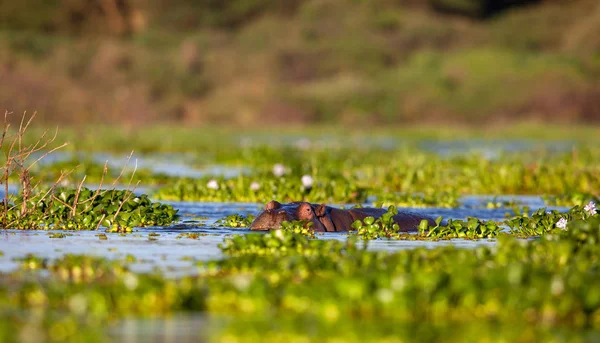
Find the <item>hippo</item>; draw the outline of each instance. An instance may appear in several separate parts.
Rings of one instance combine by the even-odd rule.
[[[274,200],[265,205],[265,210],[255,218],[250,227],[251,230],[263,230],[278,229],[283,221],[305,220],[308,223],[312,223],[312,229],[317,232],[337,232],[350,230],[353,222],[371,216],[376,219],[388,211],[382,208],[355,208],[344,210],[322,204],[313,204],[306,202],[294,202],[286,204],[282,204]],[[394,221],[400,226],[400,231],[407,232],[416,232],[419,224],[424,219],[428,221],[430,225],[436,225],[434,219],[417,214],[408,212],[402,212],[393,217]]]

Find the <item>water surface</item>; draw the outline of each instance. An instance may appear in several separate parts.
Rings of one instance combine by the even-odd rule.
[[[107,240],[103,240],[97,235],[105,233],[102,229],[98,231],[60,231],[68,235],[63,238],[51,238],[49,231],[36,231],[4,230],[0,232],[0,251],[4,253],[0,258],[0,271],[5,272],[18,268],[18,262],[13,259],[32,254],[43,258],[54,259],[69,254],[84,254],[117,259],[132,255],[139,261],[130,265],[133,270],[142,272],[151,271],[157,268],[169,276],[191,275],[197,273],[196,261],[223,258],[218,246],[224,238],[233,234],[243,234],[250,233],[249,229],[219,227],[214,224],[217,220],[232,214],[257,214],[264,205],[245,203],[221,203],[167,202],[179,210],[180,218],[177,224],[167,227],[157,227],[135,228],[133,233],[124,235],[113,233],[106,233]],[[503,201],[514,200],[523,205],[528,205],[534,210],[543,206],[543,201],[540,197],[528,196],[505,196],[500,198],[489,196],[472,196],[462,199],[463,205],[457,208],[419,208],[403,209],[435,217],[462,219],[472,216],[485,220],[503,220],[511,210],[507,208],[488,209],[484,207],[487,201],[494,199]],[[375,250],[394,251],[419,247],[433,248],[439,246],[451,244],[463,248],[472,248],[479,245],[495,245],[495,240],[484,239],[475,241],[455,239],[435,242],[423,241],[409,241],[377,240],[369,242],[369,249]],[[347,233],[324,233],[317,236],[321,239],[331,239],[346,240]],[[181,233],[197,233],[202,234],[196,239],[181,237]],[[151,233],[159,233],[155,238]],[[566,208],[552,207],[561,210]]]

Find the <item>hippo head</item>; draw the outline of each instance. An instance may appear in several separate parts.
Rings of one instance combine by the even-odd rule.
[[[313,222],[312,229],[316,231],[325,231],[323,226],[317,217],[311,204],[304,202],[295,202],[283,205],[274,200],[266,204],[265,210],[256,217],[249,228],[252,230],[267,230],[280,228],[283,221],[305,220],[307,222]]]
[[[283,221],[291,221],[295,219],[292,216],[295,211],[295,209],[292,210],[289,205],[283,206],[277,201],[273,200],[266,204],[265,210],[256,217],[252,223],[250,227],[251,230],[266,230],[275,229],[280,227]]]
[[[297,216],[298,220],[304,220],[307,224],[312,223],[311,229],[318,232],[322,232],[327,231],[321,222],[319,216],[318,218],[315,212],[315,207],[308,203],[304,202],[300,203],[297,209]]]

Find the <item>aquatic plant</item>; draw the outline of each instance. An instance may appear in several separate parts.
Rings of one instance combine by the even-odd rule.
[[[556,210],[548,211],[544,208],[538,209],[530,214],[526,211],[513,217],[506,219],[503,223],[509,227],[509,233],[517,236],[524,237],[539,236],[544,235],[550,232],[555,228],[559,228],[563,230],[567,229],[568,223],[575,220],[586,219],[597,216],[597,214],[592,215],[584,208],[580,206],[574,206],[569,211],[562,213]]]
[[[45,131],[33,144],[25,144],[27,130],[35,117],[35,113],[28,117],[25,112],[21,118],[19,127],[15,133],[10,131],[9,113],[5,112],[4,123],[0,141],[0,150],[6,150],[5,160],[0,178],[0,182],[6,186],[0,217],[1,227],[5,229],[67,229],[71,230],[96,229],[103,225],[113,232],[131,232],[134,226],[166,225],[172,223],[176,217],[177,211],[170,206],[151,202],[147,195],[136,196],[131,190],[132,178],[130,179],[126,190],[115,190],[114,187],[124,174],[125,166],[113,182],[111,190],[101,190],[107,172],[107,163],[101,171],[98,189],[93,191],[83,186],[87,176],[83,176],[77,187],[69,189],[59,186],[72,171],[61,172],[57,179],[46,185],[34,181],[31,169],[51,153],[67,145],[67,143],[51,148],[56,136],[48,138]],[[14,175],[18,176],[21,190],[16,197],[9,192],[9,182],[14,179]],[[31,162],[30,158],[37,153],[42,154]],[[127,164],[131,158],[133,153],[128,156]],[[135,175],[136,167],[131,175]]]
[[[393,150],[348,148],[339,148],[332,151],[325,149],[300,150],[288,147],[270,147],[259,145],[221,155],[218,162],[226,165],[230,164],[243,165],[250,168],[246,174],[231,178],[208,176],[198,179],[181,179],[158,190],[155,196],[163,200],[239,202],[265,202],[275,198],[281,201],[303,201],[333,203],[364,203],[368,201],[406,207],[434,206],[439,207],[458,207],[460,196],[483,194],[523,194],[544,195],[547,204],[566,206],[583,205],[590,201],[599,201],[595,195],[600,186],[599,171],[600,149],[586,146],[581,146],[570,152],[556,152],[538,151],[500,154],[492,158],[469,152],[444,156],[400,145]],[[274,162],[285,158],[287,172],[278,177],[274,176],[271,170]],[[310,188],[302,183],[302,176],[310,176],[313,181]],[[205,186],[213,179],[219,184],[219,189],[212,189]],[[492,205],[510,207],[510,203]],[[577,160],[571,157],[577,152]]]
[[[284,220],[281,224],[281,230],[290,232],[302,235],[311,238],[316,238],[314,230],[312,228],[313,222],[297,221],[293,221],[289,222]]]
[[[215,225],[235,228],[240,227],[249,227],[254,219],[253,215],[244,216],[239,214],[233,214],[220,219],[215,222]]]
[[[113,232],[131,231],[133,227],[156,226],[162,226],[172,224],[177,217],[177,211],[172,206],[151,201],[147,195],[143,194],[139,196],[130,191],[122,190],[93,190],[83,187],[79,189],[71,189],[57,188],[48,193],[37,195],[28,199],[31,210],[24,215],[20,210],[20,197],[10,209],[0,214],[3,220],[9,224],[3,228],[20,229],[39,229],[48,230],[52,229],[85,230],[95,230],[102,226]]]
[[[5,152],[5,159],[0,167],[1,172],[0,177],[0,184],[4,184],[4,196],[0,213],[2,227],[7,227],[11,224],[8,220],[7,212],[11,210],[18,211],[20,216],[25,216],[35,210],[35,205],[30,207],[30,198],[34,196],[39,184],[32,180],[31,170],[38,162],[49,154],[68,145],[68,143],[64,143],[55,147],[51,147],[56,138],[56,132],[53,137],[47,137],[48,131],[44,131],[33,143],[27,144],[24,142],[26,134],[32,122],[36,116],[35,112],[28,117],[26,113],[22,114],[18,129],[13,133],[10,127],[9,112],[5,111],[3,122],[2,132],[0,136],[0,150]],[[9,190],[9,184],[14,178],[18,178],[19,187],[21,188],[19,209],[9,203],[12,199]],[[61,175],[54,182],[52,187],[56,187],[69,172],[61,172]],[[30,157],[37,153],[42,153],[41,157],[35,159],[30,162]]]
[[[597,210],[595,202],[591,201],[584,207],[584,209],[589,215],[593,215],[597,214]]]
[[[600,217],[593,215],[570,221],[566,230],[555,230],[535,240],[521,240],[509,235],[498,235],[498,245],[463,249],[452,246],[410,249],[392,252],[370,250],[366,241],[359,242],[353,235],[347,241],[310,239],[300,234],[284,230],[233,236],[225,239],[222,245],[223,259],[197,262],[200,275],[169,278],[158,272],[136,274],[128,266],[137,260],[131,256],[115,260],[70,254],[55,260],[29,254],[19,260],[22,271],[0,272],[0,300],[6,313],[28,313],[33,310],[45,323],[34,328],[50,335],[56,324],[67,320],[79,321],[84,328],[104,328],[116,318],[135,316],[158,316],[181,312],[206,312],[212,319],[226,314],[229,319],[221,330],[211,332],[216,340],[249,331],[250,322],[267,329],[267,334],[321,335],[327,332],[330,339],[351,340],[367,325],[365,340],[386,337],[391,332],[407,338],[427,339],[427,333],[402,329],[424,323],[434,324],[436,335],[443,331],[441,324],[451,327],[485,327],[502,328],[502,337],[518,337],[522,333],[547,329],[564,334],[566,338],[584,338],[587,330],[600,330],[600,285],[596,271],[600,256]],[[0,329],[0,338],[12,337],[22,330],[31,330],[29,316],[11,316],[13,330]],[[264,325],[269,322],[286,323],[276,329]],[[65,333],[66,337],[77,337],[77,331]]]

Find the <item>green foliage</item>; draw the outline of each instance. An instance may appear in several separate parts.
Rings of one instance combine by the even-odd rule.
[[[309,237],[310,238],[316,238],[314,230],[312,228],[313,222],[306,223],[305,221],[295,221],[289,222],[284,220],[281,224],[281,230],[287,231]]]
[[[398,224],[394,222],[393,216],[398,214],[398,209],[394,206],[390,206],[387,212],[377,219],[369,216],[362,221],[358,220],[352,224],[352,228],[357,231],[357,235],[363,239],[368,240],[380,238],[397,239],[444,239],[459,238],[470,239],[493,238],[497,236],[501,229],[495,221],[483,221],[476,218],[468,218],[466,221],[449,219],[446,224],[442,224],[442,217],[438,217],[435,221],[436,225],[430,226],[427,220],[423,220],[418,227],[418,235],[409,235],[400,232],[400,228]]]
[[[584,214],[580,216],[570,213],[572,217],[577,218],[571,220],[568,225],[567,229],[558,232],[559,237],[556,239],[568,240],[577,244],[580,249],[586,246],[596,247],[600,242],[600,215],[588,216]]]
[[[566,229],[566,225],[574,225],[579,228],[584,227],[584,231],[588,232],[590,227],[585,220],[589,218],[598,218],[598,215],[593,215],[578,204],[565,213],[561,213],[555,210],[546,212],[546,208],[542,208],[528,215],[528,208],[517,210],[515,216],[502,222],[488,221],[483,221],[477,218],[469,217],[465,220],[448,219],[447,223],[442,224],[442,217],[438,217],[435,221],[436,225],[431,225],[424,219],[418,227],[418,235],[408,235],[400,233],[400,227],[393,220],[393,216],[399,213],[395,206],[389,207],[387,212],[379,218],[367,217],[363,221],[357,220],[352,224],[352,228],[357,231],[357,235],[363,239],[368,240],[380,238],[397,239],[447,239],[458,238],[471,239],[496,238],[502,230],[504,225],[508,227],[511,235],[522,237],[544,236],[549,233],[555,233],[558,229]],[[578,235],[572,233],[580,231],[568,229],[572,241],[578,240],[572,238]],[[580,235],[584,241],[588,239],[587,232]],[[560,228],[559,221],[564,220],[565,228]],[[590,235],[589,239],[593,243],[596,238]],[[574,220],[577,224],[571,224]]]
[[[65,1],[55,0],[44,1],[42,4],[35,1],[23,0],[25,1],[3,1],[0,5],[0,29],[26,30],[41,31],[48,31],[53,29],[59,23],[58,16],[61,5]],[[32,6],[36,6],[34,10]]]
[[[163,184],[168,182],[172,182],[174,178],[161,173],[156,173],[147,168],[133,168],[133,166],[126,167],[122,170],[114,168],[107,167],[105,173],[105,165],[89,159],[74,156],[69,159],[62,161],[35,165],[31,170],[31,174],[43,183],[51,183],[59,178],[64,171],[73,171],[62,179],[66,182],[73,184],[80,182],[84,177],[87,182],[99,183],[101,181],[105,184],[110,184],[120,176],[120,180],[132,180],[132,183],[140,182],[145,185]],[[11,180],[17,180],[17,175],[12,175]]]
[[[67,320],[84,323],[80,330],[102,328],[115,318],[166,315],[178,312],[205,312],[212,316],[226,315],[229,319],[223,329],[212,332],[216,340],[241,336],[252,342],[259,331],[278,342],[277,336],[306,337],[308,327],[317,338],[327,333],[327,339],[379,341],[392,333],[398,338],[426,340],[443,334],[445,341],[458,341],[466,336],[482,339],[493,333],[494,337],[522,337],[523,333],[543,333],[534,338],[546,337],[546,330],[563,333],[566,340],[582,338],[587,330],[597,331],[600,327],[600,284],[596,273],[599,260],[600,217],[594,215],[571,221],[566,230],[558,230],[534,240],[521,240],[509,235],[500,235],[496,246],[479,246],[472,249],[463,249],[452,246],[409,249],[394,252],[372,251],[353,237],[344,242],[337,240],[317,240],[286,230],[238,235],[225,239],[221,248],[226,258],[198,263],[200,275],[172,279],[157,273],[135,273],[127,266],[137,261],[132,255],[119,260],[69,255],[53,260],[30,255],[18,260],[22,268],[18,271],[0,273],[0,300],[8,313],[35,311],[44,323],[34,328],[53,335],[52,327]],[[11,316],[13,330],[32,330],[27,316]],[[450,329],[483,327],[491,330],[458,333]],[[434,325],[426,331],[407,330],[423,323]],[[74,331],[65,333],[69,337],[77,337]],[[265,324],[278,322],[278,329]],[[0,329],[0,334],[6,336],[8,331]]]
[[[32,8],[33,0],[5,1],[0,5],[0,62],[10,66],[0,87],[0,100],[15,112],[39,107],[49,122],[63,121],[68,123],[121,122],[177,121],[261,126],[266,117],[269,124],[290,125],[279,113],[292,114],[294,123],[340,123],[351,126],[365,121],[372,125],[440,120],[444,118],[470,124],[492,118],[511,118],[595,120],[599,112],[589,104],[599,95],[595,81],[600,71],[596,52],[600,44],[596,36],[600,21],[593,15],[595,0],[574,1],[565,5],[543,0],[540,5],[504,12],[487,21],[470,21],[436,14],[435,7],[483,15],[526,0],[428,0],[434,9],[417,0],[402,1],[292,0],[283,3],[263,0],[201,1],[119,1],[113,12],[103,9],[113,2],[94,0],[48,1]],[[586,17],[585,24],[576,19]]]
[[[204,177],[198,180],[186,179],[180,179],[172,185],[159,189],[155,195],[158,199],[169,200],[194,201],[247,202],[266,202],[272,199],[292,200],[307,199],[316,202],[328,202],[332,201],[353,202],[365,201],[366,197],[362,187],[355,182],[342,178],[324,179],[322,183],[317,180],[317,185],[308,190],[303,188],[300,177],[296,178],[288,177],[278,178],[264,174],[258,177],[250,177],[242,175],[234,179],[226,179],[222,177]],[[213,179],[220,185],[218,189],[209,188],[208,183]],[[254,191],[251,186],[253,182],[258,182],[261,187]]]
[[[235,235],[231,238],[227,238],[220,246],[224,254],[231,256],[260,255],[294,255],[298,254],[303,255],[319,257],[322,253],[329,251],[338,251],[346,245],[341,242],[333,240],[310,240],[308,235],[299,232],[295,232],[294,227],[297,227],[298,222],[292,223],[287,222],[286,229],[278,230],[272,230],[265,234],[257,233],[242,235]]]
[[[146,194],[138,196],[131,191],[119,190],[106,190],[94,191],[84,187],[79,191],[72,189],[57,188],[50,197],[41,192],[27,200],[26,212],[22,212],[22,200],[18,198],[14,205],[7,210],[2,212],[0,219],[8,224],[5,228],[15,229],[92,230],[102,226],[113,232],[122,231],[130,232],[133,227],[156,226],[170,225],[177,217],[177,211],[172,206],[151,201]]]
[[[534,211],[530,216],[527,211],[513,218],[507,219],[505,222],[510,229],[510,233],[519,236],[540,236],[552,231],[557,228],[557,224],[561,219],[566,221],[566,223],[589,218],[590,214],[584,210],[582,206],[576,205],[567,212],[565,213],[561,213],[555,210],[547,211],[545,207]]]
[[[393,238],[397,238],[399,235],[400,228],[398,224],[393,221],[393,216],[399,213],[396,207],[392,205],[388,207],[388,211],[380,217],[376,219],[370,216],[365,218],[363,221],[357,220],[352,224],[352,228],[356,230],[358,236],[366,240],[375,239],[379,237]]]
[[[419,234],[431,238],[457,238],[472,239],[493,238],[497,236],[502,229],[495,221],[483,221],[477,218],[470,217],[465,220],[458,220],[448,219],[447,224],[445,225],[441,225],[441,217],[436,220],[437,225],[433,227],[429,227],[427,223],[423,221],[419,228]]]
[[[600,203],[600,197],[594,195],[590,193],[574,191],[569,193],[553,195],[542,195],[546,205],[551,206],[568,206],[577,205],[584,206],[587,202],[592,201],[596,203]]]
[[[158,23],[173,29],[178,29],[182,30],[189,29],[189,26],[209,26],[233,29],[239,26],[246,24],[252,19],[266,12],[276,10],[282,10],[286,6],[266,0],[236,0],[224,2],[217,0],[206,0],[191,2],[179,2],[176,6],[172,1],[156,0],[151,2],[157,7],[153,10],[161,9],[166,10],[164,18],[158,18]],[[287,6],[292,6],[295,1],[291,1]],[[176,9],[170,10],[174,5]]]
[[[311,202],[334,203],[363,203],[370,197],[375,197],[377,202],[389,205],[408,207],[432,206],[443,207],[459,207],[459,197],[463,195],[490,194],[546,194],[549,203],[570,206],[596,199],[593,195],[600,187],[600,182],[598,178],[600,150],[583,146],[570,152],[552,152],[540,149],[530,152],[500,154],[492,159],[477,153],[463,153],[446,156],[426,152],[422,149],[398,148],[394,150],[368,149],[357,147],[334,149],[315,147],[307,150],[258,146],[220,154],[217,163],[254,166],[254,170],[245,175],[230,179],[208,176],[196,180],[182,179],[157,191],[157,199],[191,201],[214,201],[265,202],[275,199],[283,202],[304,200]],[[276,163],[283,163],[288,172],[282,176],[276,177],[271,170]],[[304,173],[313,177],[315,184],[310,190],[302,186],[301,178]],[[218,190],[207,186],[213,178],[218,186]],[[551,194],[565,200],[551,200]],[[571,159],[574,153],[579,154],[577,159]],[[492,206],[511,206],[507,203]]]
[[[253,215],[244,216],[237,214],[233,214],[226,217],[220,219],[215,222],[215,225],[235,228],[240,227],[249,227],[254,219]]]

